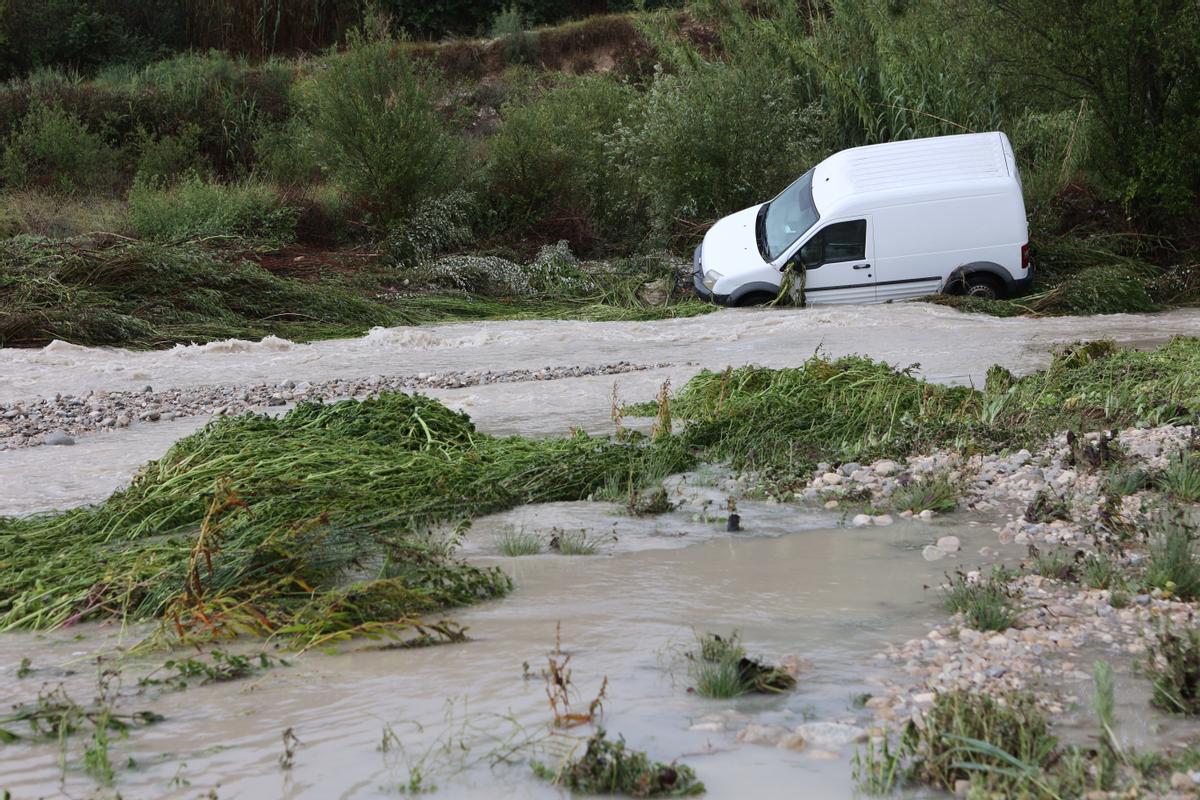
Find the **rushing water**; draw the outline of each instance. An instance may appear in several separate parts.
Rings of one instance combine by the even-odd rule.
[[[1200,311],[1186,310],[1156,315],[1117,315],[1083,318],[1005,319],[963,314],[943,306],[908,304],[780,310],[736,309],[688,319],[647,322],[590,323],[562,321],[490,322],[376,330],[361,338],[300,345],[273,338],[256,343],[235,341],[146,352],[56,344],[40,350],[0,349],[0,401],[94,390],[135,390],[151,384],[156,390],[218,384],[245,384],[473,370],[496,370],[611,363],[623,360],[643,364],[672,363],[672,367],[617,375],[492,384],[427,393],[469,413],[482,430],[500,433],[561,434],[574,427],[596,432],[611,431],[610,400],[614,382],[623,400],[651,399],[664,379],[678,387],[702,368],[718,369],[752,363],[778,367],[798,364],[818,350],[834,355],[858,353],[899,365],[919,364],[922,375],[939,382],[981,384],[988,367],[997,362],[1020,374],[1044,365],[1053,346],[1080,339],[1111,338],[1126,346],[1151,345],[1178,334],[1200,335]],[[16,514],[100,500],[126,482],[137,466],[162,454],[173,441],[195,429],[203,420],[185,419],[80,438],[76,447],[38,447],[0,453],[0,514]]]
[[[469,722],[502,737],[515,735],[515,724],[498,719],[508,714],[528,731],[541,731],[550,717],[542,680],[523,677],[523,662],[536,675],[554,644],[557,625],[584,703],[607,676],[606,728],[663,760],[686,756],[715,797],[737,797],[750,786],[758,797],[845,797],[851,793],[850,749],[796,753],[736,741],[736,730],[748,722],[796,725],[808,719],[867,721],[851,704],[853,694],[873,691],[883,668],[869,657],[890,641],[917,634],[943,616],[933,596],[921,587],[938,579],[947,562],[926,563],[920,548],[950,530],[962,536],[970,551],[995,542],[990,529],[949,522],[937,526],[909,523],[867,530],[840,529],[793,507],[744,502],[745,534],[727,536],[717,523],[697,521],[681,511],[656,520],[637,520],[578,504],[559,504],[481,520],[471,532],[467,552],[495,552],[494,535],[512,524],[533,531],[588,528],[602,545],[601,554],[583,557],[548,555],[511,559],[477,556],[483,563],[499,563],[514,576],[517,588],[511,597],[455,614],[474,638],[467,644],[403,651],[355,647],[341,654],[308,653],[258,679],[125,700],[126,709],[153,708],[169,718],[113,745],[114,764],[133,758],[139,768],[120,772],[117,787],[128,797],[170,796],[172,778],[191,781],[182,798],[216,786],[220,797],[392,797],[417,763],[447,797],[554,797],[558,794],[535,780],[524,760],[492,770],[485,761],[458,772],[462,754],[419,756]],[[776,697],[721,701],[690,695],[683,650],[694,644],[694,631],[739,631],[751,652],[775,659],[793,653],[808,660],[797,691]],[[106,631],[89,628],[80,642],[73,631],[0,637],[0,706],[29,699],[44,681],[65,681],[77,699],[90,699],[96,667],[85,656],[106,639]],[[54,792],[61,777],[53,745],[8,745],[0,762],[0,784],[19,798]],[[303,743],[289,772],[279,769],[282,732],[289,727]],[[409,758],[377,750],[386,724],[400,737]],[[67,770],[67,788],[80,797],[90,785],[73,760]],[[738,720],[729,730],[692,729],[724,711]],[[20,681],[11,676],[26,654],[42,670]],[[471,762],[495,746],[472,737]],[[78,672],[63,679],[63,664]],[[446,724],[449,707],[459,722]]]
[[[997,545],[990,528],[959,519],[854,530],[838,528],[834,517],[795,507],[742,502],[745,534],[727,535],[694,504],[706,498],[719,508],[722,493],[699,489],[691,507],[651,520],[632,519],[605,505],[573,503],[524,508],[476,522],[462,552],[475,561],[501,564],[517,581],[513,596],[454,615],[471,628],[471,643],[418,650],[380,650],[360,642],[336,654],[310,652],[253,680],[138,696],[127,682],[124,709],[151,707],[169,719],[112,745],[118,789],[124,797],[196,797],[213,788],[221,798],[395,796],[415,765],[448,797],[555,797],[558,792],[534,780],[525,761],[489,768],[480,727],[501,738],[542,728],[549,716],[542,683],[537,677],[559,624],[581,696],[610,679],[604,725],[662,760],[686,756],[716,797],[847,797],[851,791],[850,750],[792,752],[736,742],[736,725],[715,731],[712,718],[794,725],[809,718],[866,723],[849,698],[872,688],[888,668],[871,657],[883,646],[920,633],[945,617],[924,585],[937,582],[950,562],[925,563],[920,552],[939,535],[954,532],[966,543],[963,563],[986,564],[978,548]],[[146,353],[55,344],[42,350],[0,350],[0,400],[107,389],[165,388],[582,364],[670,362],[672,367],[615,376],[623,400],[649,399],[665,378],[677,386],[700,369],[744,364],[795,365],[819,349],[832,355],[860,353],[902,365],[917,362],[932,381],[978,383],[992,362],[1022,373],[1043,365],[1055,343],[1106,336],[1129,346],[1152,344],[1176,334],[1200,334],[1200,312],[1144,316],[999,320],[920,304],[785,311],[730,310],[694,319],[643,323],[502,322],[374,331],[361,339],[298,345],[283,341],[235,342]],[[0,453],[0,513],[25,513],[99,500],[204,420],[189,419],[82,437],[75,447],[38,447]],[[484,431],[556,434],[573,426],[608,431],[611,376],[477,386],[429,393],[469,412]],[[137,639],[132,632],[93,628],[0,637],[0,707],[31,700],[41,686],[63,682],[78,700],[88,700],[95,689],[96,653]],[[751,652],[773,658],[794,653],[810,661],[797,691],[778,697],[713,702],[690,694],[682,653],[698,630],[740,631]],[[0,787],[19,797],[91,794],[94,785],[79,771],[79,744],[62,772],[52,745],[0,746]],[[603,551],[591,557],[498,558],[495,536],[506,529],[555,530],[587,530]],[[301,742],[292,769],[281,769],[282,732],[290,727]],[[468,750],[439,751],[465,723],[473,729]],[[387,725],[403,746],[379,749]],[[27,678],[14,677],[24,656],[37,670]]]

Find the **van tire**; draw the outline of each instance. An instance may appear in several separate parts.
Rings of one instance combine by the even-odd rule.
[[[1004,294],[1004,289],[1001,283],[996,277],[986,273],[975,273],[964,276],[963,281],[963,295],[989,300],[1000,300]]]
[[[737,307],[745,307],[760,306],[769,303],[775,299],[777,295],[763,291],[751,291],[736,300],[734,304]]]

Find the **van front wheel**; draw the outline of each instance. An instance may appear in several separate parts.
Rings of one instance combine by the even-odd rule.
[[[775,299],[777,295],[764,291],[753,291],[737,299],[735,305],[738,307],[743,307],[760,306],[769,303]]]
[[[963,293],[968,296],[989,300],[999,300],[1003,295],[1003,288],[998,279],[991,275],[984,273],[976,273],[965,276],[963,283]]]

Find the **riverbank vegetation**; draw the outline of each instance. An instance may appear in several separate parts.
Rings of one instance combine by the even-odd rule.
[[[26,274],[44,247],[106,247],[129,238],[154,243],[180,270],[192,270],[197,247],[233,270],[265,270],[284,282],[341,281],[391,324],[448,318],[575,313],[579,296],[560,283],[533,299],[483,286],[474,256],[528,265],[542,246],[563,241],[585,264],[621,262],[622,291],[610,291],[604,270],[589,304],[647,316],[669,314],[687,289],[687,263],[671,271],[636,256],[671,251],[685,259],[706,223],[775,193],[811,164],[839,148],[918,136],[1003,128],[1013,140],[1024,181],[1038,281],[1030,297],[1010,302],[950,301],[970,310],[1041,314],[1137,311],[1191,303],[1200,295],[1196,227],[1200,12],[1186,4],[1154,2],[1127,27],[1106,24],[1128,15],[1101,2],[1093,18],[1072,13],[1057,0],[974,0],[951,8],[934,2],[727,3],[709,0],[635,12],[585,16],[593,10],[625,11],[621,4],[521,3],[510,10],[477,3],[467,15],[386,2],[369,14],[364,3],[320,3],[267,26],[271,3],[204,7],[188,0],[165,0],[158,16],[97,0],[57,0],[39,11],[13,5],[0,12],[0,64],[9,79],[0,88],[0,234],[37,237],[38,246],[9,248]],[[26,284],[0,286],[0,329],[11,329],[32,313]],[[213,330],[251,335],[280,318],[261,308],[239,327],[213,322]],[[322,314],[322,325],[357,330],[363,309],[344,306],[346,316]],[[173,339],[130,328],[127,343],[179,341],[198,332],[183,330]],[[50,331],[80,343],[114,343],[84,328]],[[140,290],[133,278],[106,288],[119,305]],[[37,345],[46,337],[26,330],[8,342]],[[449,32],[488,38],[426,41]],[[99,290],[84,273],[81,291]],[[291,330],[310,338],[327,330]]]

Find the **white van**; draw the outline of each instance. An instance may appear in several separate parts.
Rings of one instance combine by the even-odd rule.
[[[807,303],[873,303],[943,292],[961,292],[992,298],[1015,296],[1031,286],[1027,224],[1020,179],[1009,140],[1003,132],[990,132],[901,141],[844,150],[824,160],[770,201],[721,219],[709,230],[694,255],[694,284],[701,297],[726,305],[756,305],[777,297],[785,270],[803,267],[804,273]]]

